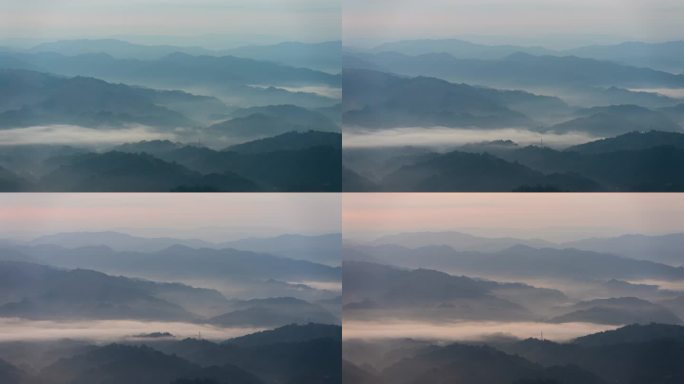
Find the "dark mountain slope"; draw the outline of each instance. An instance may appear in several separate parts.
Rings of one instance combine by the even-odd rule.
[[[85,77],[66,78],[35,72],[16,70],[0,70],[0,96],[0,128],[11,128],[50,124],[70,124],[91,127],[114,127],[135,124],[163,127],[193,126],[194,122],[177,112],[159,105],[165,92],[152,91]],[[192,95],[180,94],[187,98],[192,99]]]
[[[612,136],[624,134],[635,131],[650,131],[654,130],[658,131],[677,132],[682,133],[683,128],[668,117],[665,114],[634,105],[621,105],[617,106],[590,108],[581,112],[582,116],[575,119],[558,124],[548,128],[549,131],[560,133],[575,132],[585,132],[597,136]]]
[[[427,319],[433,321],[440,319],[452,321],[456,319],[481,320],[488,319],[510,319],[523,320],[532,318],[530,311],[513,301],[525,301],[526,296],[543,302],[551,297],[556,301],[563,300],[563,295],[556,291],[539,289],[519,284],[501,284],[491,281],[474,279],[464,276],[456,276],[428,269],[404,270],[378,264],[354,261],[345,261],[344,266],[343,284],[345,288],[344,297],[344,317],[363,318],[372,312],[371,318],[376,320],[383,317],[392,318],[406,317]]]
[[[309,323],[310,324],[300,325],[293,324],[284,326],[271,330],[263,331],[240,337],[227,340],[224,343],[247,347],[261,346],[269,344],[303,342],[323,338],[329,338],[341,341],[342,336],[341,331],[341,327],[337,325],[333,325]]]
[[[566,172],[547,175],[517,163],[512,163],[488,154],[477,154],[454,151],[449,153],[437,155],[426,160],[402,167],[385,177],[380,183],[382,189],[392,191],[506,191],[523,190],[590,191],[602,189],[596,182],[577,173]]]
[[[584,281],[588,279],[608,280],[613,279],[648,279],[678,281],[684,277],[684,269],[649,261],[633,259],[609,254],[572,249],[538,248],[519,245],[492,253],[475,252],[461,252],[446,246],[431,246],[412,249],[395,246],[364,247],[359,250],[382,262],[409,268],[421,267],[480,276],[505,276],[518,279],[525,278],[547,278]]]
[[[443,347],[433,347],[411,358],[404,359],[384,370],[382,375],[386,382],[401,384],[433,383],[437,384],[456,383],[480,384],[491,383],[512,383],[525,380],[546,380],[551,383],[567,384],[594,383],[606,383],[595,375],[579,368],[570,366],[546,368],[528,361],[521,357],[509,355],[486,346],[472,346],[453,344]]]
[[[135,154],[111,151],[102,154],[92,153],[84,155],[79,155],[64,159],[61,165],[40,180],[43,189],[50,191],[157,191],[187,190],[192,191],[254,191],[260,189],[255,183],[243,177],[229,171],[219,174],[210,174],[204,175],[190,170],[176,163],[170,163],[145,154]]]
[[[252,45],[240,47],[228,50],[226,53],[233,56],[249,58],[280,63],[291,66],[308,68],[338,73],[341,69],[341,52],[342,46],[341,41],[328,41],[330,42],[312,43],[290,42],[285,42],[272,45]]]
[[[674,324],[680,324],[682,321],[673,313],[664,307],[644,300],[632,297],[624,297],[622,298],[600,299],[577,303],[567,308],[564,308],[565,314],[553,318],[549,321],[562,323],[565,322],[584,322],[602,324],[647,324],[651,323]]]
[[[197,317],[181,307],[161,298],[173,300],[178,298],[178,293],[184,293],[199,299],[216,292],[205,290],[198,290],[180,285],[155,283],[121,277],[114,277],[88,270],[78,270],[66,271],[28,263],[4,261],[0,263],[0,275],[4,279],[0,287],[3,293],[0,314],[5,317],[18,317],[34,319],[138,319],[161,320],[193,320]]]
[[[566,149],[569,152],[577,152],[586,154],[593,153],[605,153],[619,151],[629,151],[642,150],[655,147],[666,146],[673,146],[679,148],[684,148],[684,134],[676,132],[652,131],[645,132],[630,132],[614,137],[607,138],[573,146]]]
[[[345,70],[343,75],[344,99],[344,113],[343,118],[346,125],[354,125],[377,128],[398,127],[424,127],[435,126],[458,127],[495,127],[526,126],[532,124],[531,120],[521,113],[509,109],[504,102],[505,96],[492,90],[473,87],[465,84],[455,84],[434,78],[423,77],[407,78],[375,71],[363,70]],[[542,97],[524,95],[544,101]]]
[[[645,325],[633,324],[613,330],[592,334],[575,339],[574,343],[583,346],[604,346],[628,343],[640,343],[665,339],[670,339],[684,342],[684,327],[678,325],[660,324],[651,324]]]
[[[278,106],[256,107],[239,110],[231,114],[231,119],[211,125],[202,131],[204,135],[232,138],[257,138],[284,134],[290,132],[322,131],[327,132],[340,132],[339,126],[320,113],[291,105],[282,105]]]
[[[70,358],[62,359],[50,366],[42,370],[40,376],[52,383],[79,384],[112,384],[119,383],[142,384],[167,384],[173,381],[186,378],[191,379],[205,379],[216,380],[220,383],[230,382],[240,384],[258,384],[263,383],[253,375],[243,370],[233,366],[212,367],[202,368],[176,356],[170,356],[145,346],[139,347],[113,344],[103,347],[96,348],[91,351]]]
[[[365,61],[391,72],[412,76],[432,76],[454,81],[510,87],[550,87],[570,89],[581,87],[609,87],[614,86],[622,88],[659,87],[681,87],[684,83],[684,76],[645,68],[639,68],[611,62],[573,56],[558,56],[542,55],[538,56],[517,52],[503,58],[486,60],[478,59],[460,59],[445,53],[433,53],[411,56],[395,53],[361,54],[357,56]]]
[[[310,323],[331,324],[338,324],[340,320],[326,310],[319,306],[296,298],[280,297],[281,298],[255,299],[232,304],[230,312],[215,317],[209,320],[211,323],[227,327],[279,327],[290,324],[306,324]]]

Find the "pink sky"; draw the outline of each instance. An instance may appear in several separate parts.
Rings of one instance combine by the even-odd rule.
[[[628,233],[661,233],[684,232],[684,194],[631,194],[627,193],[605,194],[593,194],[575,193],[570,194],[460,193],[389,193],[385,194],[344,194],[343,199],[343,229],[346,237],[370,236],[388,233],[431,231],[458,231],[495,236],[517,236],[547,238],[551,240],[569,240],[578,237],[614,235]]]
[[[555,35],[588,35],[613,36],[618,39],[667,40],[682,39],[681,19],[684,12],[684,3],[680,0],[651,0],[647,1],[631,0],[425,0],[345,0],[343,10],[343,28],[344,40],[348,42],[357,39],[397,40],[417,38],[454,37],[466,35],[499,36],[502,43],[519,43],[521,38],[533,38],[540,44],[552,43]]]
[[[0,238],[19,233],[35,234],[68,231],[88,231],[121,230],[141,234],[202,238],[224,240],[229,236],[260,236],[287,233],[315,233],[340,232],[340,200],[337,194],[289,194],[285,193],[233,194],[160,194],[108,193],[38,194],[0,194]]]

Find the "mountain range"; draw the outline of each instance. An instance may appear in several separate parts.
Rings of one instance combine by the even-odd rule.
[[[631,132],[616,137],[598,140],[561,150],[540,146],[520,147],[516,145],[500,146],[495,145],[463,146],[447,152],[425,151],[400,155],[392,149],[374,148],[373,152],[376,159],[366,156],[363,151],[345,150],[344,166],[370,182],[359,182],[345,174],[351,184],[345,189],[361,191],[367,188],[388,191],[600,191],[676,191],[682,188],[681,170],[684,153],[680,143],[683,133],[650,131],[646,132]]]
[[[106,383],[213,384],[235,383],[240,384],[314,383],[331,384],[341,384],[341,327],[315,324],[288,326],[220,342],[197,339],[150,341],[142,344],[130,343],[117,343],[101,345],[85,345],[77,351],[61,349],[55,361],[43,367],[36,367],[32,370],[19,368],[8,362],[0,361],[0,378],[8,384],[79,383]],[[22,346],[35,352],[43,348],[42,344]]]
[[[334,41],[315,43],[289,42],[267,45],[249,45],[226,49],[211,49],[195,46],[156,45],[138,44],[116,39],[73,39],[42,43],[30,48],[28,52],[36,53],[41,52],[57,53],[67,56],[104,53],[118,59],[156,60],[177,52],[193,55],[223,56],[227,55],[264,61],[269,61],[296,67],[300,67],[328,71],[332,73],[340,72],[341,41]]]
[[[684,57],[681,53],[684,42],[680,41],[654,42],[647,42],[629,41],[616,44],[592,45],[562,50],[531,46],[482,44],[456,39],[418,39],[416,40],[406,40],[384,43],[372,48],[371,52],[396,52],[411,55],[422,55],[432,53],[445,53],[464,59],[500,59],[515,53],[519,52],[535,55],[575,56],[619,63],[640,67],[648,67],[680,74],[684,64]]]
[[[386,318],[404,318],[419,319],[432,322],[438,321],[473,320],[515,320],[520,321],[534,319],[534,314],[525,306],[528,302],[535,301],[548,304],[566,301],[565,296],[557,290],[536,288],[525,284],[504,283],[453,275],[428,269],[404,270],[384,265],[357,261],[345,261],[344,266],[343,284],[345,288],[343,309],[346,318],[372,319],[376,321]]]
[[[358,58],[354,63],[364,62],[391,72],[415,76],[422,75],[433,76],[455,81],[468,81],[483,84],[504,84],[520,86],[539,85],[563,87],[581,85],[604,86],[615,86],[623,88],[654,87],[675,87],[683,83],[681,75],[651,68],[638,64],[634,66],[627,61],[611,60],[596,53],[602,48],[592,48],[594,55],[577,55],[581,50],[558,54],[540,49],[529,49],[503,48],[495,55],[462,54],[452,51],[445,47],[437,48],[426,45],[409,50],[392,50],[389,43],[381,50],[373,52],[346,51],[344,55]],[[342,67],[349,68],[350,61],[345,56]],[[535,70],[544,67],[544,72]]]
[[[360,69],[345,69],[343,76],[344,99],[343,103],[344,109],[343,119],[346,125],[374,128],[419,127],[441,126],[466,128],[475,126],[484,128],[534,126],[534,122],[521,111],[536,111],[563,110],[569,108],[562,101],[556,98],[536,95],[520,91],[504,91],[448,82],[437,78],[423,77],[408,78],[376,71]]]
[[[345,351],[343,376],[346,383],[355,384],[378,383],[410,383],[427,382],[440,383],[453,382],[482,383],[500,382],[522,384],[542,384],[613,383],[617,382],[634,383],[645,382],[674,383],[684,378],[684,374],[678,361],[682,358],[681,326],[657,324],[643,325],[630,325],[608,332],[592,334],[566,342],[554,342],[546,340],[532,339],[497,342],[487,342],[435,343],[422,347],[412,340],[400,340],[387,353],[396,356],[388,366],[379,368],[362,364],[360,357]]]
[[[566,248],[535,248],[523,245],[516,245],[503,250],[486,252],[459,251],[445,245],[432,245],[412,249],[393,245],[380,245],[376,246],[355,246],[351,248],[351,257],[409,268],[431,268],[443,271],[454,271],[480,276],[496,276],[522,279],[529,278],[543,278],[577,280],[581,281],[595,279],[610,280],[650,279],[676,281],[684,276],[684,269],[651,261],[628,258],[617,254],[602,253]],[[344,248],[344,256],[347,261],[347,252]]]
[[[182,239],[167,237],[142,237],[114,231],[105,231],[101,232],[65,232],[41,236],[29,241],[28,246],[56,246],[70,249],[93,247],[103,247],[122,252],[157,252],[162,251],[174,245],[182,245],[193,248],[211,248],[218,249],[225,248],[262,253],[266,253],[298,260],[305,260],[321,264],[339,265],[341,261],[340,254],[341,234],[307,235],[288,234],[271,237],[251,237],[222,242],[212,242],[195,239]]]
[[[0,317],[14,317],[37,320],[146,320],[209,323],[224,327],[275,327],[290,324],[305,324],[311,322],[334,324],[339,322],[338,318],[320,305],[292,297],[280,297],[245,300],[229,300],[216,290],[193,287],[177,283],[163,283],[140,279],[138,274],[127,274],[139,278],[119,277],[86,269],[63,269],[28,261],[4,261],[0,262],[0,276],[4,277],[0,288]],[[168,277],[163,281],[172,280],[173,273],[160,270],[156,275]]]
[[[175,111],[163,105],[180,104],[192,105],[205,104],[215,107],[221,105],[216,99],[179,92],[159,91],[109,83],[94,78],[80,77],[66,78],[31,71],[0,69],[1,92],[3,96],[0,105],[0,125],[4,128],[11,128],[58,124],[77,125],[91,127],[116,127],[135,124],[160,127],[173,127],[190,126],[197,124],[179,112]]]
[[[14,146],[7,158],[0,159],[0,167],[4,164],[15,167],[16,171],[8,169],[0,174],[3,185],[9,190],[56,191],[196,191],[338,191],[341,187],[340,175],[334,171],[341,168],[341,134],[332,132],[308,132],[299,133],[289,132],[278,136],[257,140],[223,150],[214,150],[206,147],[176,144],[168,142],[144,142],[128,144],[102,151],[63,151],[53,156],[41,156],[24,165],[17,160],[28,156],[34,151],[34,147]]]
[[[67,56],[52,52],[32,53],[0,52],[0,67],[7,69],[23,69],[65,76],[79,76],[92,77],[111,82],[117,82],[154,88],[183,90],[188,92],[206,94],[217,97],[225,103],[236,106],[245,106],[292,103],[309,107],[320,107],[333,105],[336,101],[328,97],[309,92],[289,91],[289,87],[317,86],[333,88],[339,88],[340,76],[305,68],[297,68],[275,63],[231,56],[198,56],[177,52],[152,60],[126,59],[117,59],[105,53],[91,53],[74,56]]]

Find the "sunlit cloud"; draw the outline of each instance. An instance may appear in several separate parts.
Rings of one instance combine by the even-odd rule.
[[[477,341],[500,336],[511,337],[523,339],[530,338],[541,338],[542,333],[545,339],[556,341],[567,341],[584,335],[618,328],[618,326],[613,326],[588,323],[568,323],[556,324],[533,322],[496,322],[492,321],[472,322],[437,323],[411,321],[389,321],[385,320],[380,322],[366,321],[345,321],[343,329],[343,339],[362,339],[369,340],[406,338],[446,341]]]
[[[135,339],[137,335],[155,332],[168,332],[180,339],[191,337],[197,337],[201,334],[202,338],[210,340],[224,340],[264,330],[260,328],[225,328],[204,324],[173,322],[152,322],[129,320],[94,320],[72,321],[38,321],[15,318],[0,318],[0,327],[3,331],[0,335],[0,342],[19,341],[44,341],[68,339],[99,341],[112,341],[126,339]]]
[[[343,201],[343,223],[346,238],[404,232],[445,231],[461,231],[486,235],[532,238],[545,238],[564,241],[588,237],[618,235],[628,233],[655,234],[683,232],[681,219],[684,215],[684,198],[676,194],[641,194],[609,193],[587,194],[567,193],[551,194],[547,193],[531,194],[510,193],[490,194],[464,193],[452,194],[431,193],[373,194],[361,193],[357,194],[345,194]]]
[[[59,145],[88,145],[117,144],[147,140],[174,140],[178,138],[174,133],[162,132],[146,126],[134,126],[126,128],[105,128],[99,129],[68,125],[48,125],[0,130],[0,145],[52,144]]]
[[[478,129],[438,127],[430,127],[400,128],[377,130],[366,130],[352,129],[348,128],[344,130],[343,143],[346,148],[400,147],[405,146],[419,146],[426,147],[447,148],[472,143],[479,143],[496,140],[511,140],[520,145],[533,145],[542,143],[547,146],[554,147],[565,147],[588,142],[597,139],[597,137],[582,133],[555,134],[551,133],[541,133],[519,128],[495,129]]]
[[[684,2],[673,0],[638,1],[634,0],[606,0],[600,1],[578,0],[487,0],[483,1],[467,0],[430,0],[418,2],[409,0],[350,0],[345,2],[343,22],[345,40],[365,39],[393,40],[432,37],[456,37],[468,34],[499,37],[500,42],[513,43],[522,39],[535,40],[539,43],[551,43],[561,35],[573,35],[577,38],[592,36],[604,38],[612,35],[613,40],[624,39],[664,40],[681,38],[681,15],[684,10]]]

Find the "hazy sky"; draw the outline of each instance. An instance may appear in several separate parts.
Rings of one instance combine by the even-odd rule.
[[[340,232],[340,197],[336,194],[312,194],[272,193],[244,194],[235,193],[219,194],[158,194],[106,193],[38,194],[0,194],[0,238],[22,235],[37,235],[56,232],[121,230],[133,234],[156,236],[170,236],[218,241],[250,236],[268,236],[286,233],[313,234]]]
[[[343,30],[345,42],[354,42],[360,39],[391,40],[438,37],[467,37],[475,39],[472,35],[491,36],[490,41],[497,42],[541,44],[545,43],[571,45],[627,39],[652,40],[668,40],[684,38],[681,22],[684,16],[684,1],[677,0],[455,0],[344,0]]]
[[[527,238],[543,238],[551,240],[571,240],[584,237],[599,236],[608,236],[631,233],[658,234],[684,232],[684,194],[607,194],[572,193],[568,194],[545,193],[539,194],[515,193],[433,193],[367,194],[344,194],[343,199],[343,229],[345,238],[360,238],[400,232],[443,231],[454,231],[493,236],[519,236]]]
[[[176,37],[210,35],[229,35],[225,40],[228,46],[243,43],[294,40],[312,41],[339,40],[341,35],[340,0],[118,0],[26,0],[20,1],[2,0],[0,4],[0,35],[4,38],[59,39],[64,38],[124,36],[136,36],[150,42],[179,43],[191,42],[202,44],[202,39],[180,39]],[[212,45],[217,43],[216,38],[205,38]]]

